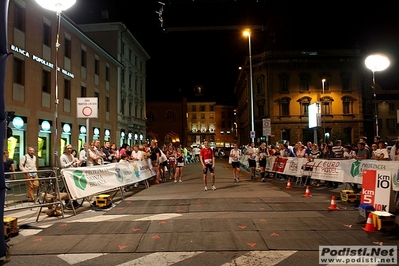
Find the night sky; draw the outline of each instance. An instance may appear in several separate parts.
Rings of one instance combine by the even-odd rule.
[[[206,92],[212,92],[218,101],[224,98],[232,98],[238,72],[238,68],[248,54],[248,39],[241,35],[245,25],[253,25],[251,41],[253,54],[267,48],[289,49],[294,47],[302,49],[340,48],[358,46],[365,54],[373,52],[383,52],[391,57],[391,67],[377,74],[377,82],[385,89],[399,89],[396,61],[399,53],[399,17],[396,13],[395,1],[379,1],[370,5],[365,2],[347,1],[315,2],[298,1],[294,5],[290,1],[242,0],[132,0],[128,1],[116,0],[78,0],[74,7],[64,13],[77,23],[96,22],[97,15],[106,8],[109,12],[109,21],[122,21],[151,57],[147,64],[147,90],[153,99],[161,99],[178,97],[180,91],[189,96],[195,85],[203,85]],[[156,12],[160,10],[162,6],[163,28]]]

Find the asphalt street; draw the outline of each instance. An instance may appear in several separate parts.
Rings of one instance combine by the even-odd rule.
[[[382,232],[367,232],[361,228],[366,225],[366,219],[360,215],[356,203],[347,203],[339,200],[340,190],[346,188],[342,184],[338,188],[316,187],[311,186],[307,194],[304,185],[299,186],[292,182],[292,189],[287,189],[287,180],[282,180],[278,177],[270,178],[265,182],[260,182],[260,177],[252,181],[248,172],[242,169],[240,175],[240,182],[233,182],[232,170],[226,159],[216,159],[216,190],[204,191],[201,163],[192,163],[184,166],[182,183],[175,183],[171,180],[146,188],[142,184],[136,188],[132,187],[122,196],[118,192],[113,199],[113,206],[108,208],[98,208],[90,206],[90,202],[86,202],[78,209],[75,216],[72,211],[66,211],[65,216],[49,217],[43,211],[38,214],[39,208],[6,212],[7,217],[18,218],[19,233],[8,241],[11,254],[8,260],[3,258],[5,265],[188,265],[318,265],[318,253],[320,245],[342,245],[365,246],[398,245],[398,235],[396,231]],[[336,203],[338,210],[328,210],[332,203],[332,195],[337,198]],[[208,189],[212,180],[208,175]]]

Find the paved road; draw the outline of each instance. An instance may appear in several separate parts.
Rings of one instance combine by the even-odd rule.
[[[205,191],[202,182],[201,166],[198,162],[187,165],[184,170],[182,183],[175,183],[171,180],[146,189],[142,186],[126,193],[123,201],[118,194],[114,199],[114,207],[107,209],[97,209],[90,206],[87,201],[78,211],[77,215],[68,212],[64,218],[50,217],[41,212],[39,222],[35,223],[38,208],[6,213],[9,217],[17,217],[20,228],[19,235],[11,238],[9,242],[11,249],[10,261],[5,265],[188,265],[192,266],[201,265],[318,265],[318,250],[320,245],[393,245],[398,246],[398,237],[390,232],[386,233],[370,233],[363,230],[366,220],[361,216],[354,204],[336,201],[339,211],[328,211],[332,195],[338,197],[340,189],[328,189],[324,187],[311,187],[310,191],[311,197],[304,197],[305,187],[293,185],[293,189],[286,189],[286,180],[270,179],[266,182],[255,181],[250,179],[249,173],[242,171],[239,183],[234,183],[231,168],[226,159],[217,159],[216,174],[216,190]]]

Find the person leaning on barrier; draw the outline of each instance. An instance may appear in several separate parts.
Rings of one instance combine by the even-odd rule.
[[[81,162],[78,158],[75,158],[71,152],[72,152],[72,146],[69,144],[67,144],[64,152],[60,157],[60,167],[63,168],[77,167],[80,166]]]
[[[32,146],[28,148],[28,153],[23,156],[20,160],[19,165],[20,170],[26,172],[30,172],[28,173],[24,173],[24,178],[27,179],[26,186],[27,184],[27,196],[29,201],[34,201],[34,195],[39,185],[37,173],[35,171],[37,171],[37,162],[35,154],[34,156],[35,150]]]

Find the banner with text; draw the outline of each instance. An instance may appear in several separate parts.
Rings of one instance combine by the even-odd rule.
[[[113,163],[105,165],[86,167],[70,168],[62,169],[61,173],[64,177],[67,186],[73,199],[89,196],[94,194],[113,189],[126,185],[131,184],[145,180],[153,176],[154,172],[149,168],[147,163],[143,161],[138,161],[131,163],[127,162]]]
[[[359,161],[354,159],[342,160],[334,160],[314,159],[313,161],[309,161],[305,158],[285,157],[269,156],[271,157],[267,157],[266,171],[287,175],[298,176],[298,177],[307,175],[314,179],[317,179],[337,182],[362,184],[364,171],[369,170],[375,170],[379,172],[383,172],[384,175],[389,175],[391,180],[393,190],[399,191],[399,166],[398,162],[392,161],[365,160]],[[244,165],[248,165],[248,161],[244,154],[241,161]]]

